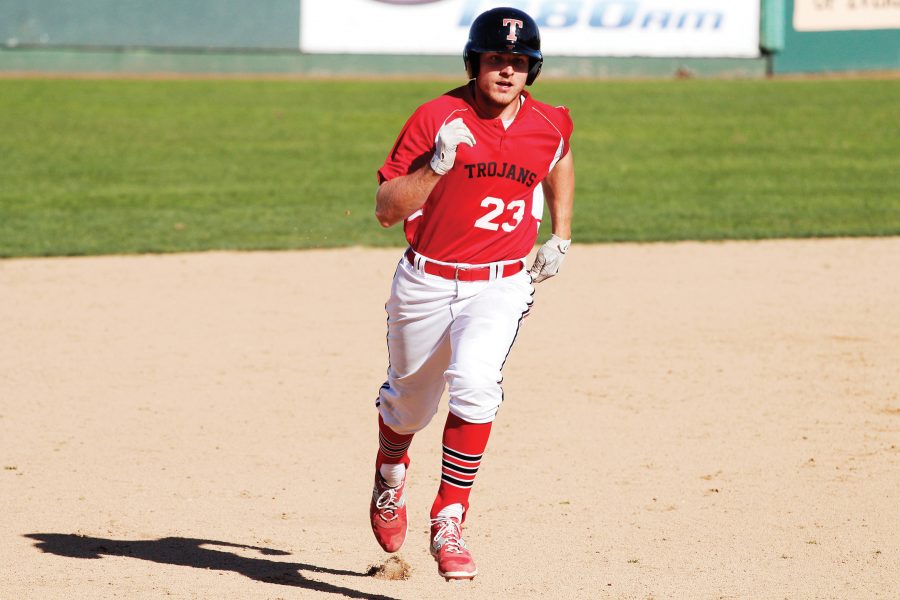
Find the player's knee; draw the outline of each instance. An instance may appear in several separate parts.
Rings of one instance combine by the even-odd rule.
[[[447,371],[450,409],[459,417],[470,422],[487,422],[492,420],[502,401],[502,390],[498,381],[499,376],[486,373],[463,373],[456,371]]]

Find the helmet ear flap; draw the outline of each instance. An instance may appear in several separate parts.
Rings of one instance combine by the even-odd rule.
[[[536,59],[538,60],[533,60],[528,73],[526,81],[526,85],[531,86],[536,79],[540,73],[542,68],[543,59]]]
[[[463,57],[467,75],[469,79],[473,79],[477,77],[480,65],[480,57],[479,53],[471,51],[467,45],[464,49]]]

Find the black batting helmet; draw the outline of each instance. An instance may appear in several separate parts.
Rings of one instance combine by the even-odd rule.
[[[473,21],[469,33],[469,37],[463,53],[464,62],[469,78],[477,77],[480,64],[480,53],[495,52],[527,55],[529,58],[529,71],[525,85],[531,85],[537,77],[542,67],[543,59],[540,49],[540,34],[535,21],[527,14],[519,9],[508,7],[502,7],[489,10],[481,14]]]

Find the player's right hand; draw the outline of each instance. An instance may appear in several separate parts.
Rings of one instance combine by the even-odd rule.
[[[439,175],[444,175],[454,166],[458,145],[463,143],[473,147],[476,143],[474,137],[464,122],[462,118],[457,118],[443,125],[439,131],[436,140],[435,151],[430,163],[432,170]]]

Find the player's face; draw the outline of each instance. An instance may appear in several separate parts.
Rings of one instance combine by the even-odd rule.
[[[480,64],[479,73],[476,79],[476,87],[479,93],[479,98],[491,112],[501,112],[515,101],[518,101],[520,95],[525,86],[529,65],[529,57],[522,55],[491,52],[480,54]]]

